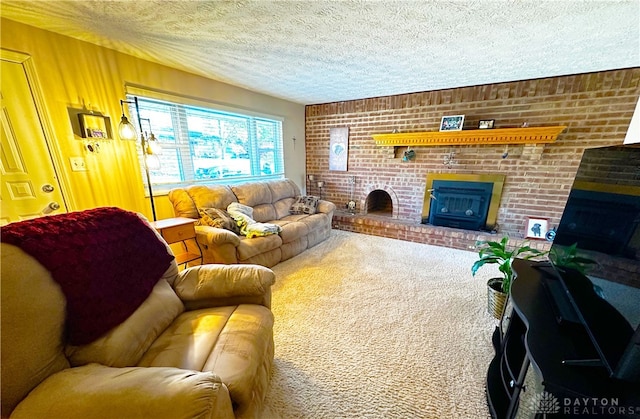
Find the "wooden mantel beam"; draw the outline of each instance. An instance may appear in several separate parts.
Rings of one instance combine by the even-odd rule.
[[[377,146],[439,146],[485,144],[526,144],[553,143],[566,126],[548,126],[544,127],[508,128],[453,131],[374,134],[372,136]]]

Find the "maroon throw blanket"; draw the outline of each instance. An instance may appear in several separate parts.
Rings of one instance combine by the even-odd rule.
[[[107,207],[40,218],[9,224],[0,228],[0,240],[17,246],[36,259],[49,270],[61,287],[67,302],[66,328],[68,341],[75,345],[90,343],[129,317],[148,296],[173,259],[150,226],[135,213],[112,207]]]

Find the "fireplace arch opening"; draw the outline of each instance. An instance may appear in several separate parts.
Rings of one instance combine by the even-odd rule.
[[[391,197],[389,193],[381,189],[377,189],[370,192],[367,196],[365,202],[366,213],[375,215],[392,216],[393,212],[393,202]]]

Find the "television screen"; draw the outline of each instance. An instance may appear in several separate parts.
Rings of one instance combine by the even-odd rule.
[[[636,339],[640,332],[640,146],[614,146],[585,150],[561,219],[556,231],[549,257],[562,279],[562,284],[579,319],[585,326],[605,365],[614,376],[636,330]],[[604,299],[624,320],[611,324],[600,320],[604,317],[586,310],[592,289],[598,298]],[[611,326],[616,328],[616,338],[604,341],[598,337],[605,333],[610,337]],[[590,281],[586,290],[581,278],[586,276]],[[556,301],[558,306],[564,303]],[[640,363],[633,368],[640,368]]]

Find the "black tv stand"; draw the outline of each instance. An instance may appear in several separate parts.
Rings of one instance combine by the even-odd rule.
[[[557,278],[555,278],[553,273],[541,275],[541,282],[544,288],[547,292],[550,300],[552,303],[551,305],[556,317],[556,321],[560,324],[567,324],[571,325],[580,324],[581,320],[569,301],[564,288]]]
[[[603,364],[601,359],[578,359],[564,360],[561,362],[565,365],[574,366],[599,367],[603,367]]]
[[[600,358],[594,349],[587,334],[580,325],[569,322],[558,322],[557,309],[544,283],[549,272],[536,266],[535,261],[515,260],[513,266],[518,278],[512,284],[510,298],[502,320],[493,337],[496,354],[489,366],[486,386],[489,409],[493,418],[541,418],[545,416],[550,419],[583,417],[576,410],[576,406],[590,409],[590,417],[640,418],[640,384],[615,379],[603,365],[596,365]],[[617,402],[616,410],[599,416],[594,414],[602,403]],[[595,304],[589,309],[606,316],[608,312]],[[615,323],[616,319],[614,315],[610,320]]]

